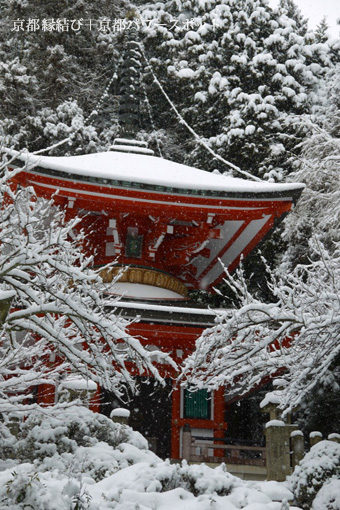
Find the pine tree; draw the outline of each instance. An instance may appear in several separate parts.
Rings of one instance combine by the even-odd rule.
[[[287,14],[274,11],[263,0],[227,0],[206,4],[193,0],[182,2],[168,2],[165,7],[159,4],[152,10],[146,10],[143,15],[149,18],[153,15],[160,25],[154,24],[154,28],[146,33],[146,45],[154,70],[164,85],[166,90],[186,120],[204,138],[217,153],[234,163],[256,174],[282,178],[282,173],[292,169],[286,168],[287,150],[291,150],[296,140],[296,135],[290,126],[283,129],[282,118],[290,113],[299,114],[309,112],[315,87],[327,68],[332,65],[329,46],[317,43],[312,32],[302,36],[304,22],[289,18]],[[226,170],[204,150],[187,137],[190,150],[185,162],[211,170],[215,168]],[[182,15],[184,26],[177,25],[170,29],[173,20],[180,20]],[[164,124],[164,115],[159,115],[159,122]],[[167,125],[173,125],[170,118]]]
[[[308,30],[308,20],[302,15],[301,11],[297,6],[293,0],[280,0],[279,5],[279,13],[286,15],[290,19],[294,20],[296,24],[296,30],[300,35],[304,36]]]
[[[292,214],[285,221],[285,231],[284,236],[287,243],[287,249],[283,257],[281,267],[282,272],[290,271],[296,263],[308,263],[311,256],[308,246],[308,242],[311,236],[317,236],[327,249],[332,252],[334,241],[338,242],[340,238],[338,225],[340,220],[338,204],[340,203],[339,182],[340,139],[339,135],[340,129],[340,63],[334,68],[328,72],[324,81],[320,84],[319,105],[315,107],[313,116],[295,117],[293,121],[308,130],[308,135],[302,144],[300,157],[294,162],[297,168],[292,176],[294,180],[306,183],[306,189]]]
[[[104,91],[112,76],[115,62],[118,58],[118,52],[114,45],[115,34],[102,28],[101,21],[105,19],[113,19],[121,17],[124,10],[124,2],[113,4],[106,0],[90,4],[81,1],[43,2],[15,2],[4,0],[2,9],[4,30],[0,33],[0,53],[2,64],[0,68],[0,99],[4,98],[1,122],[3,134],[10,135],[9,142],[35,150],[43,148],[60,140],[53,136],[52,130],[45,130],[47,111],[53,116],[58,115],[57,108],[64,104],[64,108],[76,101],[84,118],[88,117]],[[14,20],[21,21],[23,29],[15,29]],[[84,151],[89,151],[86,143],[79,143]],[[101,148],[94,136],[91,144]],[[15,128],[17,134],[13,139]]]
[[[196,0],[170,0],[166,3],[146,4],[140,0],[140,34],[149,63],[143,62],[140,96],[141,136],[151,142],[154,148],[165,156],[209,170],[217,169],[225,171],[226,167],[215,159],[193,139],[169,105],[153,78],[150,65],[183,117],[217,154],[254,174],[280,179],[284,173],[291,171],[287,156],[304,133],[298,136],[292,125],[283,125],[283,116],[308,113],[315,98],[314,90],[323,73],[339,56],[338,46],[318,42],[314,34],[305,32],[305,22],[292,0],[283,0],[278,10],[272,10],[264,0],[228,0],[204,2]],[[129,9],[125,1],[112,3],[107,0],[92,4],[82,2],[16,2],[5,0],[3,4],[4,21],[7,31],[0,34],[0,55],[3,63],[0,68],[0,97],[4,103],[1,121],[2,131],[13,142],[37,150],[59,141],[65,132],[75,132],[71,109],[63,130],[57,111],[76,103],[85,127],[86,135],[73,136],[73,146],[66,146],[66,152],[101,150],[108,147],[118,132],[120,59],[125,43],[124,33],[89,28],[88,21],[123,18]],[[10,30],[14,20],[28,20],[40,22],[40,31]],[[69,22],[69,30],[41,30],[43,19]],[[83,20],[79,30],[71,29],[72,21]],[[97,112],[90,116],[96,106]]]
[[[326,17],[323,17],[321,21],[317,26],[315,32],[316,41],[320,43],[324,43],[328,40],[328,36],[327,34],[329,27],[327,23]]]

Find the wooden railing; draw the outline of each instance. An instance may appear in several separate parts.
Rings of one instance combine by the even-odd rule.
[[[183,458],[188,461],[197,462],[202,462],[219,463],[224,462],[228,464],[232,464],[254,466],[266,466],[266,448],[257,446],[239,445],[221,444],[224,439],[214,438],[207,438],[204,442],[198,438],[193,437],[190,430],[183,431]]]
[[[262,447],[248,446],[230,445],[210,444],[197,442],[193,439],[191,444],[190,453],[190,460],[196,462],[210,462],[217,463],[223,462],[231,464],[266,466],[266,448]],[[201,452],[197,452],[198,448]]]

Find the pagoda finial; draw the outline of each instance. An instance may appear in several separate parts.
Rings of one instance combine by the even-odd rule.
[[[139,94],[140,86],[140,79],[142,52],[141,54],[140,45],[138,41],[138,33],[130,19],[131,27],[126,28],[127,37],[120,63],[119,70],[119,87],[120,97],[119,115],[120,137],[134,139],[140,128],[140,98]]]

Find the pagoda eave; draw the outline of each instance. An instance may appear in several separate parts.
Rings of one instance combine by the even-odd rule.
[[[112,211],[112,206],[119,206],[120,211],[129,213],[136,211],[140,214],[142,208],[147,205],[148,213],[166,213],[190,220],[194,217],[198,217],[202,220],[207,214],[217,215],[221,218],[237,219],[253,217],[260,217],[274,211],[277,216],[290,209],[295,198],[291,192],[283,196],[274,192],[270,198],[258,197],[257,192],[251,195],[248,191],[243,197],[241,193],[236,197],[227,195],[222,198],[201,197],[177,195],[171,195],[147,191],[138,191],[131,189],[114,188],[81,183],[76,181],[56,179],[31,172],[22,171],[15,179],[21,184],[33,186],[39,195],[49,199],[53,197],[56,203],[63,206],[67,205],[73,207],[75,199],[77,203],[77,209],[96,211]]]
[[[95,266],[103,266],[113,262],[122,267],[129,265],[139,271],[156,271],[164,276],[157,276],[156,281],[171,275],[189,289],[196,288],[210,291],[224,278],[226,268],[231,271],[261,242],[292,208],[304,188],[303,184],[276,184],[245,181],[206,172],[147,155],[114,152],[61,158],[18,155],[17,166],[25,165],[13,180],[23,186],[33,186],[38,196],[53,199],[55,204],[65,209],[67,218],[82,216],[82,226],[88,233],[88,251],[95,254]]]

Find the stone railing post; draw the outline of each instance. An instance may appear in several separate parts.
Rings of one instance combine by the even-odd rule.
[[[339,443],[340,443],[340,434],[334,433],[328,435],[328,440],[333,441]]]
[[[296,426],[287,424],[281,420],[272,420],[267,423],[265,428],[266,444],[266,454],[267,476],[268,480],[284,481],[288,475],[290,475],[292,471],[291,464],[291,455],[290,438],[292,433],[296,431],[297,427]]]
[[[279,406],[280,404],[282,389],[286,385],[285,381],[279,379],[273,382],[274,391],[267,393],[260,405],[261,411],[269,414],[270,421],[266,423],[265,429],[266,443],[266,455],[267,477],[268,480],[284,481],[288,475],[292,473],[291,466],[291,433],[297,430],[297,426],[291,425],[291,417],[289,413],[286,417],[284,422],[281,417],[282,412]]]
[[[91,399],[94,395],[97,390],[97,385],[94,381],[85,379],[81,376],[74,374],[68,374],[60,383],[57,389],[57,397],[59,402],[66,401],[70,402],[76,400],[80,400],[84,406],[88,406]]]
[[[183,428],[182,437],[182,458],[188,461],[190,461],[191,457],[191,428],[189,424],[185,424]]]
[[[299,430],[295,430],[290,435],[292,451],[292,469],[294,470],[295,466],[297,466],[304,456],[305,452],[304,443],[304,437],[303,432]]]
[[[266,425],[265,431],[266,441],[266,451],[267,473],[267,480],[284,481],[291,472],[290,459],[290,440],[291,426],[287,425],[281,420],[271,420]]]
[[[127,426],[130,415],[130,411],[126,409],[122,408],[116,408],[111,411],[110,416],[113,422],[125,425]]]
[[[312,447],[319,442],[322,441],[323,437],[322,433],[318,431],[314,431],[309,434],[310,447]]]

